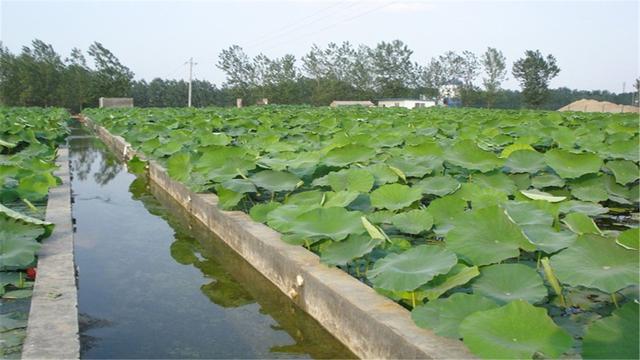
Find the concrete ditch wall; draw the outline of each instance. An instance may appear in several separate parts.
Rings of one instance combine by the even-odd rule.
[[[75,272],[72,217],[71,212],[71,195],[68,148],[59,148],[57,162],[59,169],[53,173],[62,179],[62,185],[49,190],[46,220],[55,224],[55,229],[50,237],[43,240],[41,249],[38,253],[38,272],[34,287],[22,355],[22,359],[79,359],[80,349],[77,307],[77,292]]]
[[[222,211],[217,207],[218,197],[213,194],[197,194],[190,191],[182,184],[171,179],[165,169],[155,161],[149,161],[149,177],[253,266],[305,311],[313,317],[360,358],[447,359],[457,359],[473,357],[460,341],[440,337],[428,330],[417,327],[413,322],[408,311],[393,301],[378,294],[374,290],[340,270],[320,263],[318,256],[300,246],[289,245],[280,240],[280,234],[263,224],[255,222],[245,213],[234,211]],[[144,154],[137,153],[122,137],[111,135],[106,129],[93,123],[90,119],[84,118],[84,122],[117,154],[125,160],[137,156],[144,159]]]

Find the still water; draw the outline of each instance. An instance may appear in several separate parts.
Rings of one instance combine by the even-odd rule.
[[[198,222],[187,214],[164,193],[144,178],[131,174],[100,141],[75,123],[69,142],[74,199],[73,214],[76,221],[75,254],[79,270],[79,306],[81,337],[81,357],[86,358],[354,358],[352,354],[317,323],[293,304],[270,283]]]

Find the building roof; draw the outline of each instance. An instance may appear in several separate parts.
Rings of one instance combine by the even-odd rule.
[[[429,99],[422,99],[404,98],[383,98],[379,99],[376,99],[376,101],[433,101],[435,100]]]
[[[365,100],[367,101],[361,101],[341,100],[335,100],[329,105],[332,106],[347,106],[351,105],[370,106],[374,106],[374,105],[371,101]]]

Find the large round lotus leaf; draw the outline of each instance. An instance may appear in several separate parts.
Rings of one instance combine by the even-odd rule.
[[[319,208],[313,209],[298,216],[291,222],[289,231],[297,235],[309,237],[321,237],[330,238],[336,241],[340,241],[353,234],[363,234],[365,231],[360,218],[362,214],[356,211],[347,211],[345,208],[332,207],[328,208]]]
[[[367,170],[374,176],[375,181],[375,185],[379,186],[388,183],[393,183],[398,180],[398,176],[388,165],[384,164],[374,164],[364,168]]]
[[[216,195],[218,196],[218,206],[222,209],[226,210],[230,210],[234,208],[244,197],[244,193],[240,193],[226,188],[223,185],[219,184],[215,186]]]
[[[338,242],[331,242],[321,250],[321,261],[331,265],[344,265],[353,259],[360,257],[370,252],[376,246],[385,240],[379,239],[374,239],[367,235],[351,235],[345,240]]]
[[[421,199],[422,195],[419,189],[409,187],[409,186],[398,184],[387,184],[389,185],[384,185],[375,190],[371,194],[371,203],[373,207],[392,210],[396,210],[404,208]]]
[[[425,297],[430,300],[436,299],[449,290],[453,289],[455,287],[465,284],[480,274],[477,266],[473,266],[469,267],[462,264],[456,264],[447,274],[439,275],[427,284],[422,286],[419,291]]]
[[[328,173],[328,183],[334,191],[343,191],[343,190],[355,192],[369,192],[373,186],[374,182],[374,177],[369,171],[362,169],[350,169],[337,172]]]
[[[575,242],[577,236],[575,233],[565,230],[557,231],[551,227],[549,227],[538,225],[524,225],[522,228],[527,238],[536,245],[537,249],[549,253],[554,253],[560,250],[568,247]]]
[[[525,202],[509,201],[501,205],[506,211],[508,216],[517,224],[521,226],[528,225],[536,225],[551,226],[553,222],[553,215],[547,211],[540,208],[531,202]]]
[[[482,296],[473,294],[456,293],[446,298],[433,300],[424,305],[414,308],[411,314],[412,318],[417,325],[424,328],[432,329],[437,335],[454,338],[461,338],[458,330],[460,323],[468,316],[479,311],[484,311],[499,307],[495,302]]]
[[[399,170],[407,177],[415,177],[420,178],[427,174],[430,174],[436,170],[440,169],[442,166],[442,158],[431,156],[427,156],[419,158],[407,157],[397,157],[388,161],[388,165]]]
[[[484,150],[479,147],[471,140],[463,140],[456,143],[445,155],[445,159],[452,164],[458,166],[471,170],[477,170],[483,172],[487,172],[502,166],[503,162],[496,154]]]
[[[632,182],[640,178],[640,171],[637,165],[633,161],[625,160],[618,160],[614,161],[610,161],[606,163],[606,166],[614,175],[617,183],[624,185],[630,182]]]
[[[571,336],[555,324],[547,314],[545,309],[536,307],[522,300],[517,300],[499,308],[482,311],[471,314],[462,321],[459,327],[459,332],[462,336],[465,345],[475,354],[483,358],[494,359],[530,359],[537,353],[546,358],[557,358],[571,347],[573,341]]]
[[[426,210],[431,214],[438,229],[437,230],[441,233],[447,232],[451,228],[455,218],[464,212],[467,206],[467,202],[459,197],[450,195],[431,201]]]
[[[428,177],[423,179],[417,183],[412,186],[415,188],[420,189],[423,194],[429,194],[439,196],[443,196],[451,193],[455,191],[460,188],[460,184],[457,180],[450,176],[447,175],[443,176],[438,176]]]
[[[446,238],[447,247],[476,265],[485,265],[499,262],[508,258],[517,257],[520,253],[520,249],[531,251],[535,250],[535,245],[528,241],[520,229],[504,212],[499,206],[492,206],[486,208],[470,210],[456,218],[453,222],[453,229],[447,233]]]
[[[508,194],[500,189],[485,186],[474,183],[464,183],[461,187],[453,196],[456,196],[470,202],[472,208],[481,208],[501,204],[508,201]]]
[[[288,172],[268,170],[263,170],[251,176],[250,179],[256,186],[266,189],[272,192],[285,191],[293,191],[301,180],[296,176]]]
[[[617,159],[623,159],[632,161],[636,162],[640,161],[640,153],[638,150],[638,141],[637,137],[634,139],[623,141],[617,141],[613,142],[606,148],[605,152],[611,157]]]
[[[360,195],[358,192],[348,191],[341,191],[337,192],[329,192],[325,193],[325,201],[322,207],[346,207],[350,204]]]
[[[222,183],[223,187],[227,189],[235,192],[245,194],[243,193],[257,192],[256,188],[252,181],[245,179],[231,179]]]
[[[543,155],[535,151],[525,150],[518,150],[510,154],[505,163],[505,167],[507,167],[511,173],[535,173],[545,168],[546,166]]]
[[[325,156],[323,162],[327,165],[331,166],[342,167],[357,162],[366,162],[375,155],[375,150],[361,145],[345,145],[347,146],[331,149]]]
[[[41,226],[23,223],[14,219],[7,218],[0,214],[0,270],[10,267],[24,267],[32,263],[35,258],[35,253],[41,245],[35,240],[45,233],[45,229]]]
[[[607,200],[609,196],[602,177],[593,175],[588,175],[572,181],[570,182],[571,194],[576,198],[583,201],[596,202],[601,202]]]
[[[592,153],[583,153],[579,154],[571,153],[567,151],[558,149],[554,149],[549,151],[544,155],[546,163],[563,178],[576,178],[586,174],[594,173],[598,173],[602,165],[602,160],[596,155]]]
[[[587,359],[639,359],[639,352],[638,339],[640,338],[639,329],[639,305],[634,302],[629,302],[620,308],[614,311],[611,316],[603,318],[594,322],[586,329],[586,333],[583,339],[583,347],[582,356]]]
[[[595,235],[588,234],[580,236],[573,245],[550,258],[551,265],[558,279],[563,283],[573,286],[581,286],[598,289],[606,292],[612,293],[624,288],[638,283],[638,252],[626,249],[618,245],[614,240]]]
[[[563,179],[558,176],[554,174],[543,174],[536,176],[531,179],[531,185],[536,188],[540,189],[550,187],[564,187],[565,183]]]
[[[481,268],[481,276],[475,280],[472,286],[474,293],[476,293],[492,299],[501,305],[515,300],[523,300],[533,303],[537,303],[543,300],[547,295],[547,290],[540,275],[533,269],[525,265],[519,264],[497,264]]]
[[[516,186],[513,180],[503,173],[498,171],[489,173],[485,174],[479,174],[472,177],[471,182],[480,185],[484,187],[497,189],[511,196],[516,190]]]
[[[392,253],[377,261],[372,269],[368,271],[368,277],[374,286],[383,289],[393,291],[412,291],[431,280],[434,276],[447,273],[457,262],[457,256],[442,246],[430,245],[419,245],[399,254]]]
[[[616,241],[620,245],[627,249],[634,250],[640,250],[640,228],[630,228],[620,233]]]
[[[267,220],[267,224],[274,229],[280,232],[287,232],[291,227],[295,218],[311,209],[305,206],[291,205],[282,205],[271,211],[266,216]]]
[[[433,225],[433,217],[425,210],[420,209],[420,210],[417,209],[395,215],[391,220],[392,224],[401,231],[410,234],[419,234],[419,233],[430,229]]]
[[[320,207],[324,196],[324,192],[317,190],[313,190],[292,194],[286,199],[285,204],[290,205],[306,206],[315,207]]]
[[[172,140],[160,145],[160,146],[155,149],[154,154],[161,156],[171,155],[181,150],[182,146],[183,146],[183,142],[179,140]]]

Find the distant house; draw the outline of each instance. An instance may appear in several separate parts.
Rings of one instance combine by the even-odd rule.
[[[378,107],[401,107],[409,109],[431,107],[436,106],[436,100],[419,99],[399,98],[387,98],[385,99],[380,99],[376,102]]]
[[[334,100],[330,105],[330,107],[351,106],[356,106],[371,107],[376,106],[370,101],[348,101]]]

